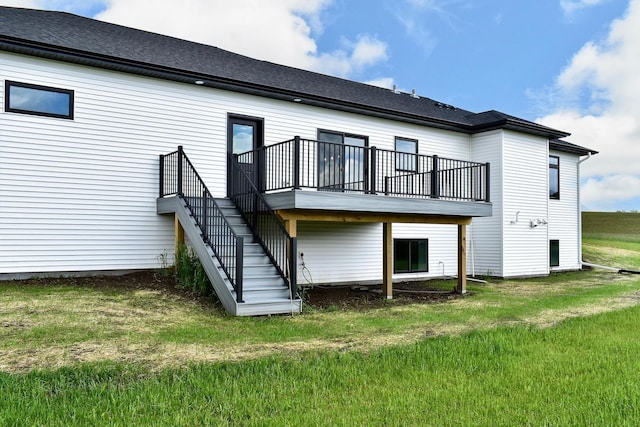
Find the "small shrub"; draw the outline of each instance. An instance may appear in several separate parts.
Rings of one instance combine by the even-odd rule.
[[[199,295],[208,296],[212,294],[213,288],[195,251],[185,245],[181,245],[176,249],[175,260],[175,275],[177,284],[181,288],[189,290]]]
[[[172,277],[173,273],[173,268],[170,267],[167,253],[163,252],[156,257],[160,267],[156,269],[153,274],[154,280],[158,282],[161,282]]]

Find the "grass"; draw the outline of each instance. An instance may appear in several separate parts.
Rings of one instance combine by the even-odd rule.
[[[606,212],[583,212],[583,252],[585,260],[598,264],[633,270],[640,270],[640,232],[640,213]]]
[[[312,310],[295,317],[232,318],[213,308],[157,289],[79,288],[59,279],[46,286],[0,286],[0,425],[495,425],[635,425],[640,409],[640,342],[636,330],[639,311],[640,277],[600,271],[555,274],[549,277],[524,280],[497,280],[469,286],[474,295],[441,303],[400,305],[392,302],[380,308],[360,310]],[[607,219],[619,225],[605,238],[585,224],[585,243],[597,242],[587,254],[630,269],[640,258],[628,226],[622,228],[614,217]],[[452,282],[440,282],[442,289],[451,289]]]
[[[0,374],[0,425],[275,425],[636,425],[640,412],[640,364],[637,359],[640,346],[635,330],[640,310],[638,306],[585,318],[566,320],[552,329],[521,325],[474,332],[459,336],[442,336],[402,346],[386,347],[368,352],[306,352],[294,357],[274,356],[236,363],[197,364],[184,369],[168,369],[156,374],[136,364],[85,364],[78,367],[20,375]]]
[[[313,310],[301,316],[290,317],[234,318],[212,308],[156,290],[119,290],[59,285],[18,287],[5,285],[1,287],[0,327],[0,370],[23,372],[38,368],[56,368],[86,362],[110,361],[144,363],[158,370],[192,363],[248,359],[283,352],[299,352],[311,349],[373,349],[380,346],[411,343],[428,336],[446,335],[516,323],[551,324],[579,313],[592,313],[634,303],[627,296],[640,290],[640,284],[632,278],[610,273],[593,272],[560,274],[526,281],[495,281],[485,285],[470,286],[473,296],[442,303],[397,305],[392,302],[382,308],[366,310]],[[452,288],[452,283],[443,283],[443,287]]]

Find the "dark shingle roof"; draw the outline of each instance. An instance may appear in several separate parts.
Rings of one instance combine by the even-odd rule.
[[[209,86],[289,100],[300,97],[304,103],[470,133],[497,128],[507,128],[553,138],[562,138],[570,134],[495,111],[490,111],[478,114],[422,97],[418,98],[374,86],[254,59],[211,46],[104,22],[67,13],[7,7],[0,7],[0,49],[157,77],[192,83],[196,80],[202,80]]]
[[[574,154],[581,156],[592,154],[598,154],[598,151],[592,150],[563,140],[555,139],[549,141],[549,146],[550,150],[554,150],[559,151],[566,152]]]

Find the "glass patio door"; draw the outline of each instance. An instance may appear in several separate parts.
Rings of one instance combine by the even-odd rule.
[[[367,137],[328,131],[319,131],[318,136],[319,141],[318,148],[318,188],[325,190],[342,191],[349,190],[364,191],[366,187],[366,157]]]

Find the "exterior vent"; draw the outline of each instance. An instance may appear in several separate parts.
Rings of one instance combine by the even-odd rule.
[[[435,105],[436,107],[445,109],[450,110],[457,110],[457,108],[451,105],[439,102],[436,102]]]

